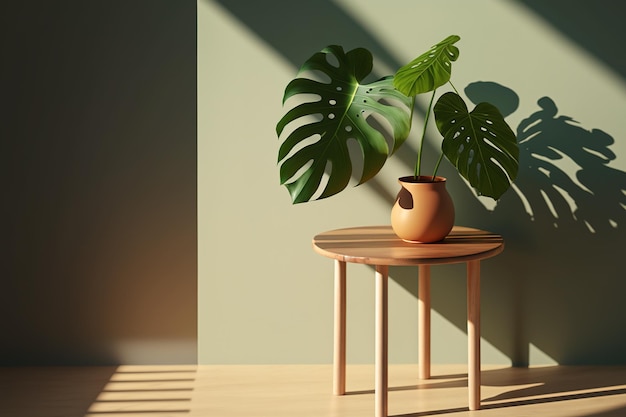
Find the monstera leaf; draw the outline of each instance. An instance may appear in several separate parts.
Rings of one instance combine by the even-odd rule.
[[[456,61],[459,55],[459,49],[453,44],[460,40],[460,36],[452,35],[435,45],[429,50],[398,70],[395,75],[394,81],[394,85],[399,91],[408,96],[412,97],[422,93],[432,91],[448,82],[451,76],[451,62]]]
[[[388,77],[367,85],[359,84],[372,71],[372,54],[368,51],[359,47],[346,53],[340,46],[329,46],[308,59],[301,68],[299,74],[310,72],[322,75],[318,79],[299,77],[289,83],[284,93],[283,104],[289,99],[300,97],[304,102],[287,111],[278,123],[276,129],[279,138],[288,125],[290,131],[282,141],[278,157],[281,183],[287,187],[294,203],[310,201],[322,183],[325,171],[328,176],[328,182],[318,198],[326,198],[345,189],[351,178],[353,165],[348,150],[348,142],[353,139],[359,144],[363,158],[363,169],[359,184],[371,178],[382,168],[388,156],[402,144],[409,134],[413,101],[393,88],[393,77]],[[382,117],[391,128],[390,134],[393,138],[392,150],[387,144],[384,123],[372,123],[369,118],[372,114]]]
[[[479,103],[470,113],[462,98],[457,94],[450,92],[440,97],[434,108],[437,127],[443,137],[442,149],[445,155],[449,159],[459,172],[479,194],[497,199],[510,187],[510,183],[517,177],[519,162],[519,151],[515,134],[507,124],[498,109],[489,103]]]

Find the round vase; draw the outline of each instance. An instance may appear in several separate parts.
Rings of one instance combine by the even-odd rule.
[[[446,179],[442,177],[422,176],[417,177],[409,176],[398,178],[401,187],[391,212],[391,226],[398,237],[405,241],[413,243],[430,243],[443,240],[449,233],[454,225],[455,213],[453,202],[446,188]]]

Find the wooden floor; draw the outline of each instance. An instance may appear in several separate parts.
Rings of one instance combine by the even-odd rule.
[[[346,417],[373,416],[374,399],[373,388],[373,365],[348,365],[347,395],[339,397],[332,396],[332,370],[330,365],[264,365],[242,366],[219,365],[215,366],[141,366],[50,368],[0,368],[0,417],[134,417],[143,416],[174,417],[192,416],[215,417]],[[417,379],[417,365],[391,365],[390,372],[389,415],[405,417],[436,416],[561,417],[621,417],[626,416],[626,367],[563,367],[509,368],[482,366],[482,410],[470,412],[467,407],[467,382],[465,366],[433,365],[433,379],[424,382]]]

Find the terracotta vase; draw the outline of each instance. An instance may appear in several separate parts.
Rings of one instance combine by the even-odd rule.
[[[397,236],[408,242],[415,243],[430,243],[440,241],[448,235],[454,225],[455,213],[453,202],[446,188],[446,179],[442,177],[420,176],[418,177],[408,176],[399,178],[399,182],[402,187],[398,194],[391,213],[391,221],[392,227]]]

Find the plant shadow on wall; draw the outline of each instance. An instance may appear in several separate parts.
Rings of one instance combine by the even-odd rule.
[[[557,103],[548,96],[537,100],[538,109],[519,124],[517,132],[520,149],[520,171],[515,184],[490,211],[475,200],[463,182],[451,182],[451,192],[458,200],[457,224],[466,224],[497,231],[507,238],[507,248],[496,260],[483,262],[483,336],[517,365],[524,366],[533,360],[532,345],[560,364],[626,363],[626,335],[620,329],[626,317],[626,313],[621,307],[626,289],[626,281],[617,266],[626,243],[626,173],[610,166],[617,157],[610,148],[616,140],[600,129],[588,129],[569,116],[559,114]],[[432,307],[461,329],[465,329],[465,280],[436,279],[437,267],[433,272]],[[494,83],[481,82],[468,86],[464,92],[475,102],[487,98],[498,106],[505,115],[516,111],[518,99],[514,91]],[[391,274],[398,283],[417,296],[414,270],[393,268]],[[455,270],[455,275],[464,274],[462,266],[441,267]]]
[[[537,220],[551,221],[555,228],[585,229],[592,233],[609,234],[618,232],[621,224],[623,232],[625,212],[624,207],[626,200],[626,174],[609,166],[616,156],[609,148],[614,142],[613,138],[599,129],[586,130],[569,117],[558,114],[557,106],[551,98],[543,97],[537,102],[541,109],[522,122],[518,128],[518,138],[522,151],[525,175],[521,177],[517,185],[519,197],[527,199],[531,217]],[[572,177],[556,164],[560,160],[576,171]]]
[[[521,166],[515,189],[510,189],[492,210],[486,209],[474,196],[467,185],[442,164],[442,175],[447,177],[451,195],[458,202],[457,223],[483,228],[503,234],[507,241],[505,251],[496,258],[482,263],[482,336],[518,365],[527,364],[532,353],[529,349],[530,343],[560,363],[626,363],[626,332],[620,331],[626,316],[621,306],[626,282],[616,266],[626,244],[624,230],[624,173],[611,168],[611,135],[578,123],[558,111],[558,99],[538,98],[537,110],[518,127]],[[391,69],[401,65],[377,38],[334,2],[301,3],[276,1],[273,8],[262,2],[247,3],[219,0],[219,4],[296,67],[313,51],[332,43],[366,47]],[[456,278],[464,269],[462,265],[437,267],[433,269],[432,294],[433,308],[460,329],[465,330],[465,280]],[[519,98],[514,92],[492,83],[481,83],[464,92],[475,102],[480,94],[487,94],[506,116],[517,109]],[[560,4],[595,28],[585,34],[603,33],[601,23],[618,15],[609,8],[593,9],[603,17],[589,21],[581,11],[587,3],[578,0]],[[409,268],[392,268],[391,277],[413,294],[417,294],[416,270]],[[397,188],[390,190],[375,178],[362,185],[380,198],[392,204]],[[410,167],[416,152],[411,143],[405,143],[395,156]],[[607,42],[592,44],[594,53],[604,53],[604,58],[618,59],[615,54],[597,47]],[[455,269],[450,279],[439,272],[440,268]],[[620,66],[614,59],[610,67]]]

